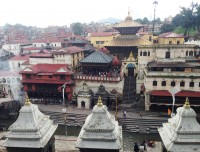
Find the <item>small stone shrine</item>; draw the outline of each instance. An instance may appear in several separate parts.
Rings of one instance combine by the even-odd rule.
[[[86,119],[85,123],[82,128],[76,143],[76,148],[79,148],[80,152],[119,152],[122,148],[122,129],[119,125],[117,121],[115,121],[115,117],[108,112],[107,107],[108,106],[103,105],[102,101],[100,96],[99,95],[97,106],[96,104],[93,108],[93,112]]]
[[[98,97],[101,96],[102,100],[104,105],[108,106],[109,94],[107,90],[106,92],[105,85],[104,87],[102,83],[98,88],[97,92],[95,93],[94,100],[94,105],[98,104],[97,103]]]
[[[177,114],[173,117],[168,120],[168,123],[164,123],[162,127],[158,129],[158,131],[160,135],[166,149],[170,152],[199,152],[200,150],[200,123],[199,125],[196,119],[196,114],[195,112],[190,106],[188,98],[187,98],[185,103],[183,107],[179,107],[177,110]]]
[[[57,124],[54,124],[52,120],[49,119],[49,116],[45,115],[39,111],[38,106],[31,103],[27,96],[27,98],[25,104],[21,109],[19,113],[18,119],[11,125],[9,129],[10,131],[6,134],[6,138],[7,138],[3,144],[4,148],[5,146],[7,150],[9,152],[55,152],[55,142],[54,133],[57,128]]]
[[[87,83],[86,85],[85,81],[81,87],[80,91],[79,91],[77,96],[78,108],[83,108],[88,109],[92,106],[91,105],[93,97],[93,93],[91,89],[89,89]]]

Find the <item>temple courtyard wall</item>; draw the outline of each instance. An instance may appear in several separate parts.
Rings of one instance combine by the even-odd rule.
[[[107,90],[110,94],[110,90],[111,92],[114,88],[118,93],[122,94],[123,92],[124,82],[124,78],[123,80],[116,82],[106,82],[98,81],[82,80],[75,80],[75,84],[74,91],[75,93],[79,93],[77,92],[81,89],[81,85],[82,86],[84,82],[88,85],[89,89],[90,89],[95,93],[97,92],[98,88],[102,83],[104,87],[105,85],[106,92]]]

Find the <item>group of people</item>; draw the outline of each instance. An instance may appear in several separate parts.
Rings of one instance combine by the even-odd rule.
[[[136,143],[135,142],[134,148],[134,152],[140,152],[138,151],[142,152],[147,151],[146,145],[146,141],[143,141],[140,146]],[[150,140],[147,142],[147,146],[151,147],[155,147],[155,141],[154,140]]]

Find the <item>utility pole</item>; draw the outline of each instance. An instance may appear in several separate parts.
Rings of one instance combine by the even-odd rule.
[[[154,32],[156,20],[155,19],[156,9],[156,5],[159,3],[156,1],[153,2],[154,6],[154,16],[153,25],[152,32]]]

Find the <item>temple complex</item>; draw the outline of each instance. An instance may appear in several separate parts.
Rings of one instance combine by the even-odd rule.
[[[158,129],[158,131],[164,144],[164,145],[168,152],[195,152],[200,151],[200,123],[199,125],[196,119],[196,114],[195,112],[190,106],[188,98],[187,98],[185,103],[183,107],[179,107],[177,110],[177,114],[173,117],[168,120],[168,123],[164,123],[162,127]]]
[[[89,89],[88,85],[84,82],[79,91],[77,95],[77,98],[78,108],[83,108],[90,109],[91,107],[91,106],[93,99],[93,94],[94,94],[91,89]]]
[[[107,107],[103,104],[100,96],[99,95],[97,106],[96,104],[93,108],[93,112],[86,119],[85,123],[82,128],[76,143],[76,148],[80,148],[80,152],[118,152],[123,149],[122,148],[122,129],[119,125],[114,116],[112,115],[107,111]]]
[[[39,111],[38,106],[31,103],[29,99],[27,97],[25,104],[21,109],[19,115],[19,116],[15,122],[11,125],[9,129],[10,131],[7,133],[6,138],[7,138],[3,144],[4,147],[6,147],[8,152],[55,152],[55,148],[54,143],[55,140],[53,135],[57,127],[57,124],[53,124],[53,121],[48,118],[50,117],[43,114]]]

